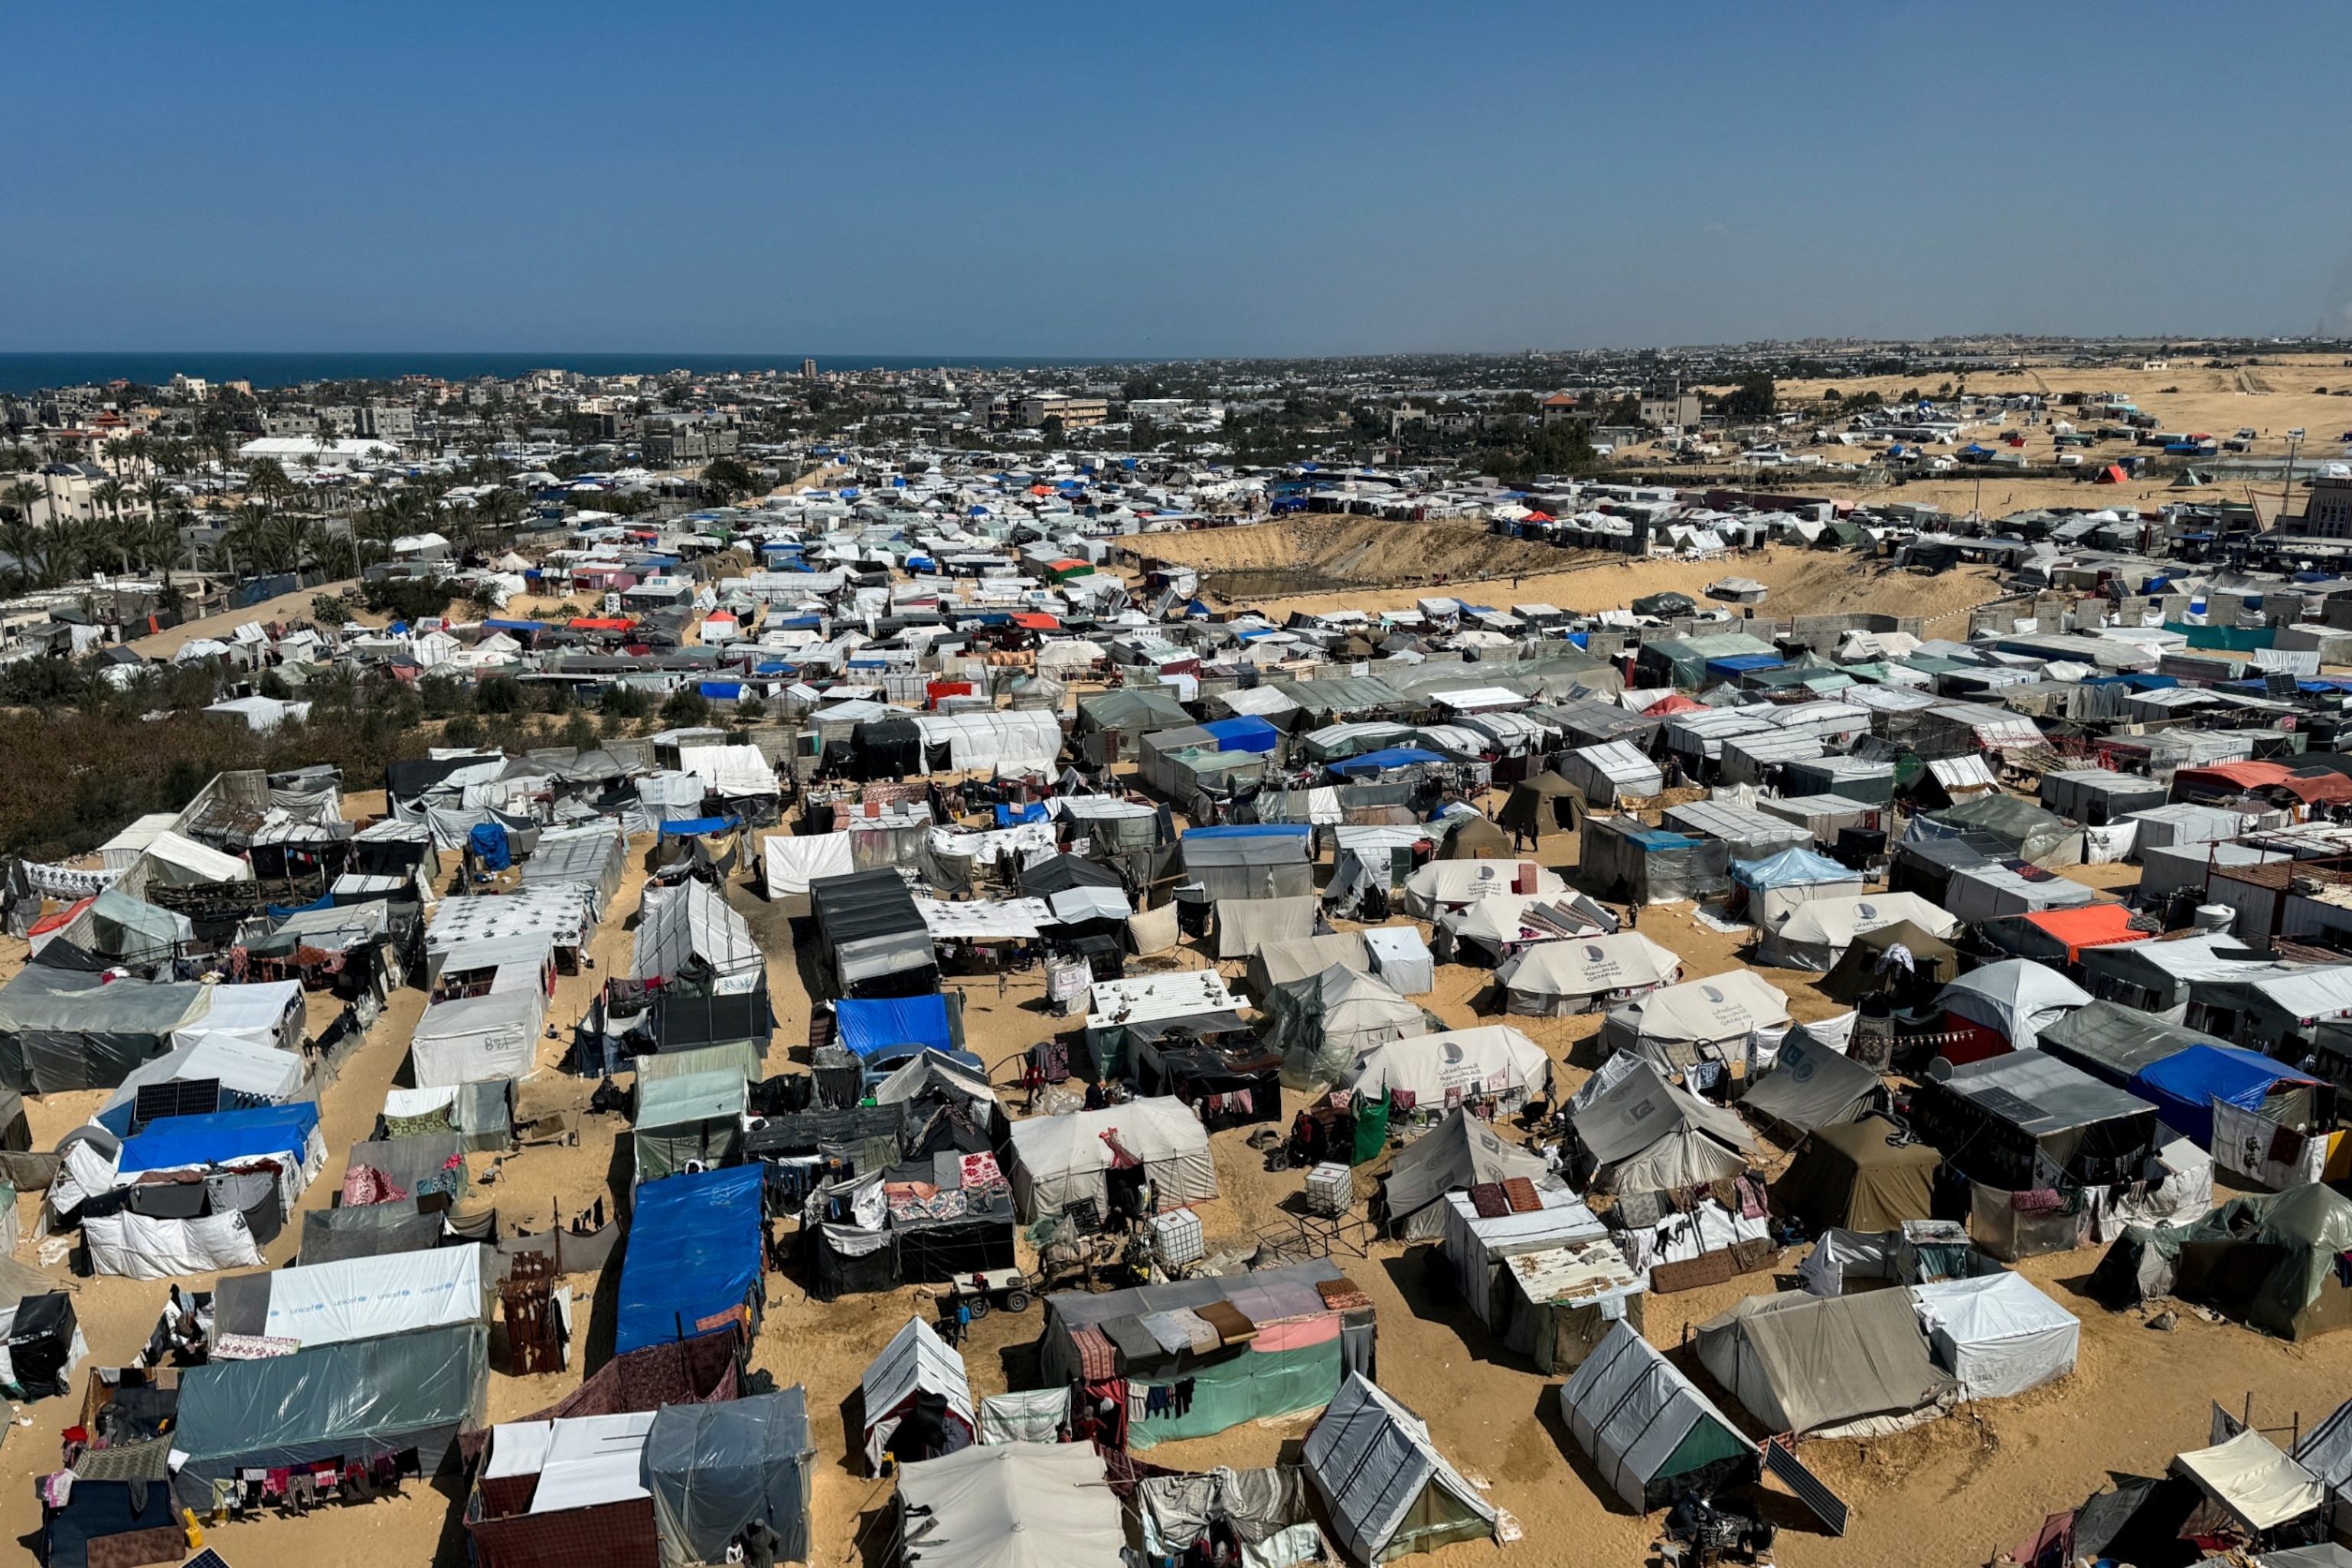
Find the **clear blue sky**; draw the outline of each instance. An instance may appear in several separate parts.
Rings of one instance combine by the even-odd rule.
[[[2352,116],[2339,107],[2342,12],[2316,5],[435,5],[10,6],[0,14],[8,128],[0,153],[0,351],[387,349],[1150,356],[1519,349],[1851,334],[2352,331]]]

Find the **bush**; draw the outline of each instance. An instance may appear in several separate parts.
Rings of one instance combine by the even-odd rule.
[[[708,724],[710,714],[709,703],[699,691],[690,688],[681,688],[670,695],[661,707],[659,715],[665,725],[674,728],[699,727]]]
[[[478,683],[474,697],[474,707],[478,713],[510,715],[522,711],[526,705],[524,691],[516,677],[502,675],[489,675]]]
[[[754,723],[765,717],[766,710],[763,700],[755,696],[745,696],[737,702],[734,712],[737,720],[745,724]]]
[[[316,625],[325,628],[340,627],[350,623],[352,617],[349,610],[338,595],[314,595],[310,615]]]
[[[362,586],[363,602],[369,609],[408,622],[444,616],[457,590],[446,579],[435,578],[387,578],[369,582]]]
[[[619,720],[635,720],[645,718],[651,710],[652,705],[649,697],[643,689],[625,683],[616,683],[604,690],[599,704],[599,710],[605,718]]]
[[[442,741],[446,745],[465,748],[478,747],[487,733],[482,721],[470,713],[462,713],[448,720],[443,727]]]

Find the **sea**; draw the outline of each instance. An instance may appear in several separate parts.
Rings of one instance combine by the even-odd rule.
[[[166,385],[176,374],[215,384],[243,379],[262,389],[318,381],[391,380],[413,374],[458,381],[488,376],[509,380],[537,369],[560,368],[588,374],[657,374],[680,368],[697,374],[772,370],[798,374],[805,357],[814,357],[821,372],[935,369],[1023,369],[1111,362],[1080,359],[760,354],[690,354],[563,353],[314,352],[310,353],[161,352],[130,351],[116,353],[0,353],[0,394],[125,380],[142,385]]]

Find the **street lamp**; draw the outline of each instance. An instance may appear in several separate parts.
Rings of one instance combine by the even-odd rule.
[[[2283,527],[2291,503],[2296,454],[2305,436],[2305,427],[2293,427],[2286,432],[2289,450],[2279,523]]]

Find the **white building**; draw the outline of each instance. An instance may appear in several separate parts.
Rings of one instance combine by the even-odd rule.
[[[284,467],[327,470],[345,470],[366,464],[388,460],[398,457],[397,447],[384,441],[361,438],[325,440],[306,437],[265,437],[241,446],[238,456],[247,465],[267,457]]]

